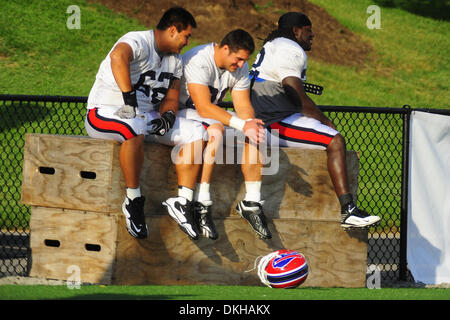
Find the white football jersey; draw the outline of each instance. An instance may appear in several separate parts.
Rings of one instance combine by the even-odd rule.
[[[231,72],[224,70],[218,68],[214,60],[214,43],[210,43],[195,47],[184,53],[182,57],[183,65],[183,75],[181,83],[180,102],[180,108],[184,108],[188,107],[193,108],[195,107],[190,97],[187,85],[189,83],[201,84],[209,87],[211,94],[211,102],[215,104],[219,103],[225,96],[228,90],[248,90],[250,86],[248,66],[246,62],[242,68],[238,68],[235,72]]]
[[[125,42],[132,48],[133,54],[133,59],[130,63],[130,76],[133,87],[136,91],[139,112],[147,112],[152,110],[156,110],[167,92],[171,78],[176,78],[181,79],[182,73],[182,63],[180,54],[171,54],[160,57],[155,49],[154,30],[147,31],[140,31],[130,32],[121,37],[114,46],[121,42]],[[120,106],[124,105],[122,93],[115,80],[112,72],[110,54],[113,49],[111,50],[101,64],[98,71],[95,82],[90,92],[88,100],[88,109],[105,106]]]
[[[280,37],[266,43],[258,54],[252,68],[251,75],[255,75],[261,79],[273,81],[281,83],[283,79],[289,76],[293,76],[299,78],[304,82],[306,81],[307,55],[301,46],[297,43],[289,39],[282,37]]]

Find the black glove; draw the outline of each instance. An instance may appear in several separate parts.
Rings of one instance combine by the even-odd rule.
[[[134,90],[127,92],[122,92],[123,97],[125,105],[115,112],[114,114],[124,119],[130,119],[135,117],[136,115],[136,109],[138,105],[137,104],[136,92],[137,91]]]
[[[154,119],[147,124],[151,128],[148,130],[148,134],[154,134],[162,136],[166,133],[173,127],[175,120],[176,117],[174,112],[172,111],[168,111],[163,114],[162,113],[161,118]]]

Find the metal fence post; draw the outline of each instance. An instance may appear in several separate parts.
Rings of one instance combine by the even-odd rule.
[[[407,231],[408,209],[409,173],[409,163],[410,129],[410,125],[411,109],[409,105],[404,105],[403,107],[406,112],[402,115],[403,121],[402,153],[402,174],[401,197],[400,233],[400,250],[399,273],[399,280],[403,281],[407,281]]]

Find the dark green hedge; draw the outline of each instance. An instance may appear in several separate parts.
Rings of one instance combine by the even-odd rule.
[[[446,0],[375,0],[376,3],[382,6],[387,7],[394,7],[402,9],[419,15],[431,17],[437,19],[450,20],[450,1]]]

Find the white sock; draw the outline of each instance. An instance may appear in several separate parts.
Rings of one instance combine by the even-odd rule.
[[[136,187],[138,188],[128,188],[126,189],[126,193],[127,197],[131,200],[134,200],[136,198],[141,197],[141,192],[140,187]]]
[[[196,201],[200,202],[211,201],[210,193],[209,188],[210,190],[210,184],[205,182],[202,183],[197,185]]]
[[[245,181],[246,193],[244,200],[247,201],[261,202],[261,185],[262,181]]]
[[[194,194],[194,190],[191,189],[183,186],[178,186],[178,196],[186,198],[187,200],[192,201],[193,199]]]

